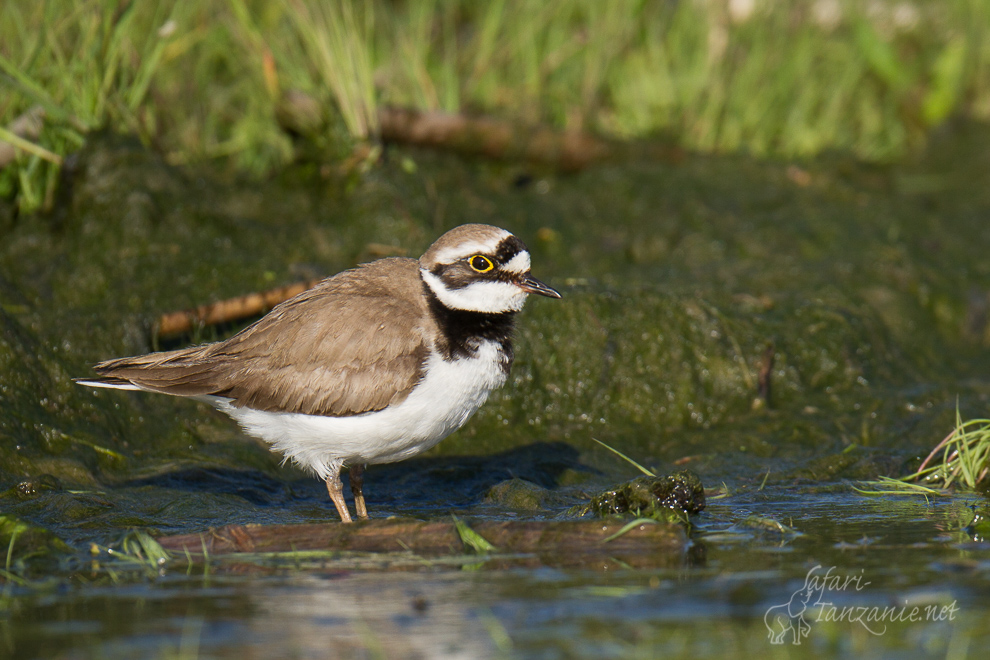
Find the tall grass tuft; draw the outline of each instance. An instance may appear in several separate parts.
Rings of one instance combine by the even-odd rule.
[[[963,421],[957,408],[956,426],[927,456],[917,471],[905,478],[914,481],[935,481],[947,488],[957,484],[968,490],[974,490],[981,485],[985,485],[990,474],[990,419],[974,419]]]
[[[934,447],[915,472],[897,479],[883,478],[877,481],[866,482],[867,488],[855,489],[865,495],[893,494],[924,495],[936,495],[940,493],[929,486],[935,486],[945,490],[953,488],[969,491],[986,488],[990,482],[990,419],[974,419],[963,421],[957,407],[955,428]]]
[[[374,45],[373,40],[375,12],[374,3],[328,2],[306,2],[295,0],[287,5],[287,14],[305,46],[305,52],[311,64],[316,86],[331,90],[338,110],[350,134],[359,139],[365,139],[377,133],[378,125],[373,62]]]

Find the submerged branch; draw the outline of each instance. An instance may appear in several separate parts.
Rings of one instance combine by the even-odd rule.
[[[230,525],[204,533],[164,537],[157,539],[163,548],[174,553],[206,558],[235,553],[264,553],[321,550],[325,551],[386,553],[409,552],[426,557],[464,554],[465,544],[455,522],[402,520],[389,519],[342,524],[260,525]],[[549,521],[480,521],[472,523],[470,529],[488,542],[488,547],[507,554],[535,554],[545,563],[575,565],[596,561],[605,556],[624,555],[624,562],[639,563],[638,559],[655,564],[662,556],[678,561],[689,545],[684,527],[675,523],[642,524],[628,530],[623,527],[627,520],[589,520]]]

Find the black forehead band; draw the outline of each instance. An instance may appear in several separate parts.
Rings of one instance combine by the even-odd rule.
[[[519,253],[526,250],[524,243],[517,237],[513,235],[505,238],[499,244],[494,255],[495,260],[500,264],[505,264]]]

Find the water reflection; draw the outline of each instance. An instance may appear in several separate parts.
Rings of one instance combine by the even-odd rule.
[[[435,574],[412,573],[324,575],[300,575],[286,588],[266,590],[251,598],[255,611],[249,624],[250,631],[260,642],[251,648],[251,657],[265,658],[286,657],[304,658],[355,657],[366,649],[373,657],[432,658],[453,660],[491,657],[497,649],[492,632],[498,637],[498,622],[490,615],[486,615],[473,605],[484,592],[459,573]]]

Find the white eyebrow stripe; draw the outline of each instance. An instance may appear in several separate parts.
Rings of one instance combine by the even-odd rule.
[[[514,256],[502,266],[502,270],[518,274],[523,274],[528,273],[531,269],[531,260],[528,251],[522,250]]]
[[[455,247],[449,247],[437,253],[434,259],[435,263],[448,265],[455,263],[461,259],[477,254],[490,254],[494,252],[501,240],[512,235],[508,232],[504,231],[494,242],[488,241],[484,242],[480,241],[459,244]]]

